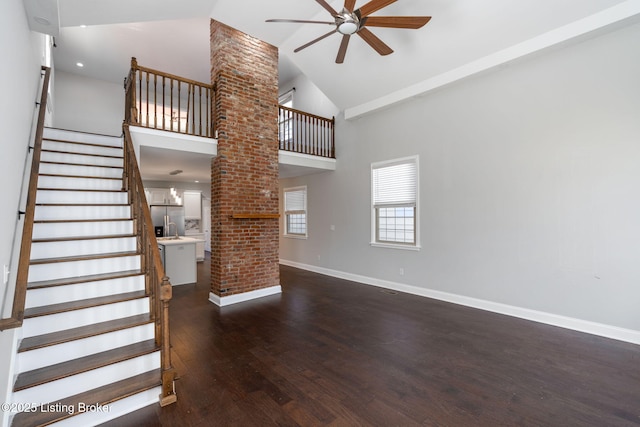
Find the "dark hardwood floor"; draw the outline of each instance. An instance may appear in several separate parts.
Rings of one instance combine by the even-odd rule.
[[[106,424],[113,426],[489,426],[640,426],[640,347],[634,345],[415,296],[394,292],[281,266],[282,294],[220,309],[207,301],[209,289],[209,262],[199,264],[198,284],[175,287],[171,310],[173,361],[180,379],[175,383],[179,402],[161,409],[157,404]]]

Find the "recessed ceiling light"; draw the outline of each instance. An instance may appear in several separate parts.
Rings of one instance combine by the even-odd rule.
[[[34,16],[33,19],[35,21],[39,24],[47,26],[50,26],[51,24],[49,20],[43,17],[38,16]]]
[[[83,24],[79,26],[81,27],[79,28],[85,28],[88,26],[84,24]]]
[[[78,62],[77,61],[76,66],[80,68],[84,67],[84,64],[80,62]]]
[[[196,183],[197,183],[201,182],[198,180],[193,181]]]

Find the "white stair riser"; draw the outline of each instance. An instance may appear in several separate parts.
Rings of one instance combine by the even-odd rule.
[[[121,238],[96,239],[88,240],[80,240],[56,242],[36,242],[31,245],[31,260],[46,259],[58,257],[62,254],[65,256],[76,256],[106,254],[111,254],[123,252],[131,252],[136,250],[136,237]]]
[[[122,189],[122,179],[110,179],[90,178],[78,177],[80,178],[71,177],[43,176],[39,176],[38,181],[38,188],[57,189],[84,190],[104,190],[117,191]]]
[[[71,165],[67,165],[48,163],[41,163],[40,165],[39,174],[60,175],[86,176],[106,178],[122,178],[123,169],[117,168]]]
[[[38,223],[34,224],[33,239],[59,238],[72,237],[88,237],[103,236],[133,234],[133,221],[129,221],[111,221],[89,222],[79,222],[75,223],[71,222],[63,223]]]
[[[44,140],[48,138],[68,141],[81,142],[96,144],[115,147],[122,147],[122,137],[92,134],[87,134],[68,130],[49,128],[45,128],[43,135]]]
[[[117,147],[113,147],[93,145],[86,145],[86,143],[72,143],[59,141],[43,140],[42,149],[47,150],[66,152],[80,154],[86,154],[106,156],[114,156],[121,157],[123,152],[122,148]]]
[[[17,360],[18,373],[25,372],[83,357],[115,348],[121,347],[140,342],[149,340],[154,338],[155,331],[154,324],[151,323],[135,327],[72,341],[52,346],[19,353]]]
[[[64,398],[80,393],[156,369],[160,368],[160,351],[79,374],[19,391],[13,394],[13,403],[56,402]],[[96,402],[85,402],[89,404]]]
[[[118,400],[110,405],[108,411],[93,413],[89,412],[70,417],[57,423],[52,424],[52,427],[85,427],[91,425],[97,425],[105,423],[147,406],[158,404],[158,396],[163,392],[160,386],[123,399]]]
[[[36,282],[98,274],[136,270],[140,268],[140,255],[132,255],[130,256],[88,260],[40,264],[30,265],[28,277],[29,282]]]
[[[86,165],[108,166],[123,167],[123,160],[120,158],[102,157],[54,152],[42,151],[41,156],[41,161],[49,162],[77,164]]]
[[[130,206],[36,206],[34,218],[35,221],[54,220],[87,220],[110,219],[131,219]]]
[[[145,314],[149,312],[149,298],[139,299],[83,309],[37,317],[24,319],[23,326],[23,337],[30,337],[88,325],[141,314]]]
[[[41,204],[128,204],[127,193],[120,191],[107,192],[105,191],[96,192],[90,191],[53,190],[38,190],[36,194],[36,203]]]
[[[68,285],[34,289],[28,289],[26,296],[25,308],[29,308],[80,300],[145,290],[145,284],[144,275],[81,283]]]

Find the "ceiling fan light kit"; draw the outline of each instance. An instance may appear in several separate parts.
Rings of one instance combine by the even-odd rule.
[[[336,59],[336,63],[343,63],[351,34],[356,34],[381,55],[387,55],[393,53],[392,49],[365,27],[378,27],[412,29],[418,29],[425,25],[432,18],[427,16],[383,16],[369,17],[369,15],[397,1],[398,0],[372,0],[354,11],[356,0],[345,0],[344,7],[340,14],[336,11],[324,0],[315,0],[333,16],[335,22],[325,21],[299,20],[291,19],[270,19],[265,22],[306,23],[321,24],[335,26],[333,30],[297,48],[293,52],[298,52],[336,33],[341,34],[343,38]]]
[[[350,35],[355,33],[359,30],[360,22],[356,15],[354,16],[345,9],[336,19],[337,31],[344,35]]]

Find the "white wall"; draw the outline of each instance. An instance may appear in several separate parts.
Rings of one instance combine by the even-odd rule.
[[[636,24],[598,37],[541,54],[454,84],[431,94],[351,122],[338,121],[337,171],[282,181],[281,187],[308,185],[308,240],[281,239],[281,259],[304,265],[503,304],[640,332],[640,196],[640,48],[640,25]],[[370,247],[370,163],[417,154],[420,158],[420,224],[422,249],[418,252]]]
[[[279,86],[279,94],[285,93],[295,87],[295,92],[293,96],[293,108],[302,111],[322,117],[329,118],[337,115],[339,111],[338,107],[310,80],[305,75],[301,74],[290,81]]]
[[[30,32],[21,0],[3,0],[0,4],[0,57],[2,61],[0,68],[0,79],[3,83],[2,103],[0,101],[0,129],[2,129],[2,154],[0,158],[0,181],[4,183],[2,194],[3,201],[0,205],[0,272],[3,265],[10,265],[11,250],[18,209],[24,207],[19,204],[20,183],[22,179],[37,95],[40,79],[40,67],[44,43],[43,36]],[[0,332],[0,402],[6,401],[6,395],[10,382],[7,369],[13,350],[12,346],[14,330]],[[7,287],[0,279],[0,307],[4,307],[4,297]],[[11,265],[12,273],[9,282],[9,286],[15,286],[15,266]],[[4,414],[0,412],[0,424]]]
[[[56,91],[54,106],[55,112],[53,125],[57,128],[116,136],[122,135],[122,125],[124,118],[124,90],[122,84],[117,84],[110,82],[90,78],[58,70],[55,77]]]

